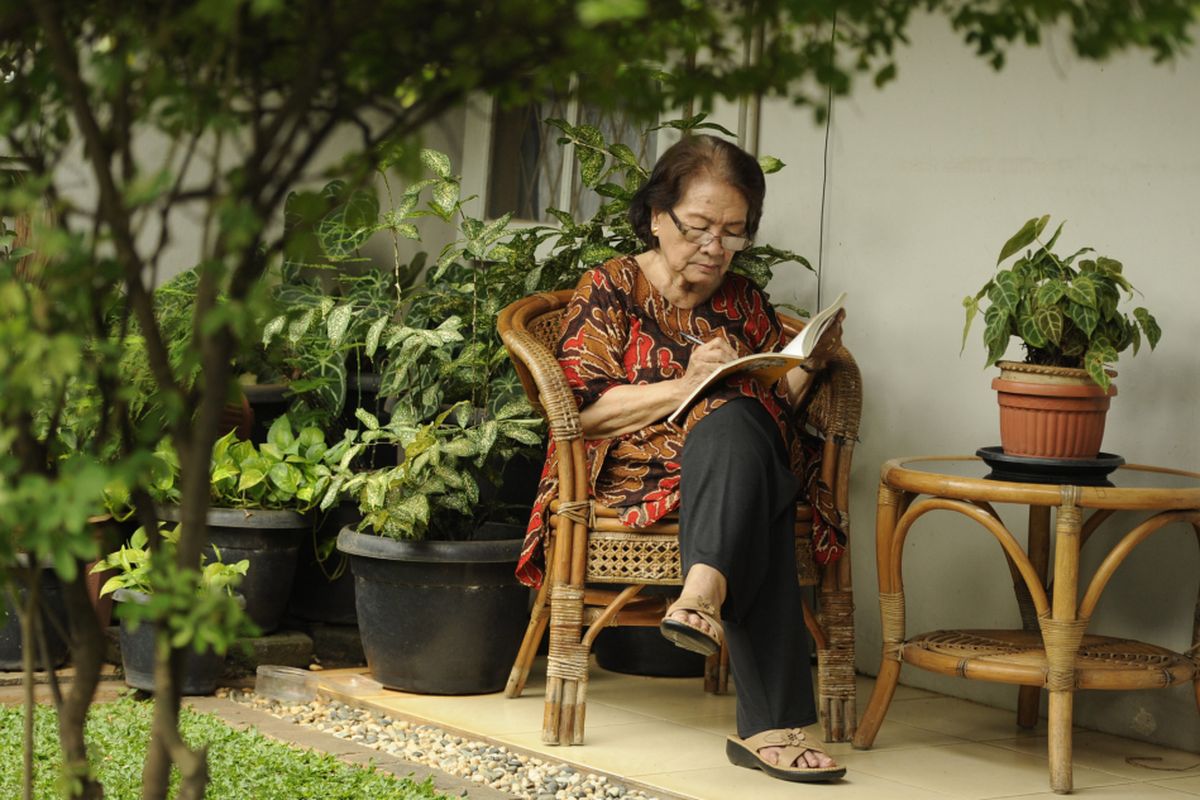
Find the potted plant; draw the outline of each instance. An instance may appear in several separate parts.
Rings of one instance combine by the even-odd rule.
[[[1028,220],[1001,248],[997,266],[1036,242],[1007,268],[999,270],[974,296],[965,297],[964,349],[971,325],[985,300],[983,341],[987,350],[986,366],[1000,365],[1001,376],[993,380],[1000,407],[1002,449],[1006,456],[1061,459],[1095,459],[1099,453],[1110,398],[1116,394],[1111,365],[1130,346],[1136,355],[1144,338],[1152,350],[1162,334],[1153,316],[1142,306],[1127,314],[1117,308],[1123,291],[1130,298],[1135,290],[1125,276],[1121,262],[1085,247],[1064,258],[1051,251],[1063,228],[1061,223],[1047,242],[1040,239],[1049,222],[1049,215]],[[1024,362],[1002,361],[1012,336],[1019,339],[1025,350]]]
[[[475,471],[496,451],[539,440],[540,419],[518,415],[523,409],[516,405],[481,423],[473,419],[470,407],[462,402],[423,423],[411,407],[397,407],[386,426],[360,412],[367,429],[349,451],[382,444],[401,446],[404,457],[399,466],[364,472],[343,471],[333,478],[326,503],[340,496],[354,497],[364,518],[359,526],[342,529],[337,547],[350,558],[356,585],[357,611],[364,652],[374,678],[390,688],[423,693],[452,694],[495,692],[503,687],[527,620],[529,593],[512,574],[522,544],[521,529],[513,534],[478,525],[472,516],[480,496]]]
[[[262,446],[236,438],[234,431],[220,438],[214,445],[211,464],[211,505],[207,518],[209,546],[231,559],[248,559],[249,571],[241,586],[248,617],[265,633],[277,629],[287,605],[301,542],[313,525],[312,509],[321,500],[329,484],[333,468],[350,444],[346,440],[328,448],[322,430],[308,426],[294,434],[290,420],[285,414],[273,423]],[[178,462],[168,442],[157,449],[158,468],[150,487],[164,519],[177,520],[179,512],[171,504],[178,496]]]
[[[217,551],[214,558],[206,558],[198,575],[177,577],[183,581],[192,580],[195,585],[194,602],[182,608],[171,609],[166,618],[176,645],[192,644],[185,657],[180,687],[183,694],[201,695],[213,693],[223,669],[225,654],[232,640],[230,624],[198,625],[196,621],[236,620],[240,616],[230,605],[241,604],[243,598],[233,592],[248,572],[249,562],[246,558],[234,563],[223,563]],[[121,619],[120,645],[125,682],[131,687],[149,692],[155,689],[154,669],[157,626],[144,620],[153,602],[152,563],[155,557],[170,560],[179,537],[179,526],[163,526],[160,552],[156,555],[150,552],[145,529],[138,527],[127,544],[97,563],[91,573],[114,572],[100,589],[101,596],[112,595],[118,604],[118,615]]]

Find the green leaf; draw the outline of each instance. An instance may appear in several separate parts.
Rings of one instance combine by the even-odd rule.
[[[984,343],[988,351],[986,365],[992,365],[1002,358],[1006,350],[1010,336],[1009,326],[1010,320],[1010,314],[998,305],[992,305],[985,313]]]
[[[965,320],[960,351],[960,355],[964,352],[969,332],[973,322],[979,311],[979,303],[977,298],[967,295],[963,300],[963,304],[965,311]]]
[[[1035,295],[1035,304],[1038,306],[1051,306],[1058,302],[1064,295],[1066,291],[1066,285],[1060,280],[1054,279],[1050,279],[1037,288]]]
[[[367,358],[373,358],[377,349],[381,335],[389,321],[388,317],[381,317],[371,324],[366,333],[364,341],[364,353]]]
[[[1152,351],[1154,349],[1161,338],[1161,330],[1154,317],[1148,310],[1143,307],[1136,307],[1133,312],[1134,317],[1144,333]]]
[[[349,303],[335,307],[326,319],[327,336],[334,347],[338,347],[341,345],[352,318],[353,308]]]
[[[1090,337],[1099,323],[1100,315],[1097,309],[1069,301],[1066,308],[1066,316],[1071,319],[1085,336]]]
[[[266,346],[283,330],[287,323],[286,317],[281,315],[276,317],[271,320],[264,326],[262,340],[262,344]]]
[[[759,156],[758,163],[764,174],[772,174],[779,171],[785,167],[785,163],[776,157],[772,156]]]
[[[1085,353],[1083,361],[1084,367],[1095,382],[1102,388],[1108,390],[1110,383],[1110,379],[1106,371],[1106,365],[1117,360],[1118,354],[1105,340],[1095,344]]]
[[[1066,287],[1066,296],[1074,303],[1093,309],[1098,309],[1096,284],[1089,276],[1082,274],[1075,277]]]
[[[264,472],[258,469],[251,468],[243,471],[240,478],[237,489],[238,492],[244,492],[249,489],[258,486],[265,480],[265,476]]]
[[[1040,218],[1034,218],[1027,221],[1016,234],[1011,237],[1004,245],[997,260],[997,266],[1012,255],[1029,245],[1038,237],[1049,221],[1049,216],[1045,215]]]
[[[277,447],[280,451],[285,452],[292,446],[295,440],[290,421],[286,415],[277,418],[272,424],[267,435],[267,442]]]
[[[1005,270],[997,273],[993,280],[993,287],[987,294],[994,307],[998,307],[1008,314],[1015,314],[1022,296],[1019,277],[1010,270]]]
[[[1065,318],[1062,311],[1058,306],[1036,306],[1032,316],[1033,321],[1037,329],[1046,341],[1056,344],[1061,340],[1065,325]],[[1033,345],[1040,348],[1045,345]]]
[[[359,408],[355,410],[355,417],[364,424],[368,430],[374,431],[379,430],[381,426],[377,417],[364,409]]]
[[[1025,343],[1029,346],[1036,349],[1041,349],[1045,347],[1047,343],[1047,339],[1044,333],[1037,324],[1036,313],[1028,314],[1019,318],[1017,324],[1018,334]]]
[[[437,183],[433,190],[433,201],[435,208],[439,210],[443,217],[448,219],[455,209],[460,198],[460,186],[454,181],[447,180]]]
[[[451,176],[451,163],[449,157],[445,154],[435,150],[427,148],[423,148],[420,153],[420,159],[422,164],[441,179],[449,179]]]

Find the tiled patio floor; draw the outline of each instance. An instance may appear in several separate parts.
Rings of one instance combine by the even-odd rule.
[[[872,751],[854,751],[848,743],[828,746],[849,774],[837,785],[805,788],[770,779],[761,773],[728,765],[724,755],[724,737],[734,729],[734,697],[705,695],[698,679],[639,678],[606,671],[592,664],[585,745],[550,747],[540,742],[544,664],[538,664],[523,697],[510,700],[501,694],[458,697],[422,696],[384,690],[362,692],[349,686],[356,671],[324,672],[321,684],[350,702],[378,708],[571,763],[579,767],[623,777],[661,796],[717,800],[794,798],[817,790],[840,800],[915,800],[927,798],[1050,798],[1044,720],[1034,732],[1018,730],[1012,713],[901,685]],[[1200,756],[1079,729],[1075,735],[1074,781],[1077,797],[1101,800],[1152,800],[1200,796]],[[1159,757],[1158,770],[1126,763],[1126,756]],[[859,677],[859,710],[865,707],[874,681]],[[1162,770],[1194,766],[1185,772]]]

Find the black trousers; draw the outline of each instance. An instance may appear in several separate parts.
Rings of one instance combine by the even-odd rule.
[[[776,424],[761,403],[751,398],[739,398],[720,407],[699,422],[687,436],[681,460],[680,540],[683,570],[702,563],[720,571],[727,579],[727,594],[721,613],[736,688],[738,736],[745,738],[765,730],[807,726],[817,721],[810,669],[810,643],[804,621],[795,561],[795,505],[798,486]]]

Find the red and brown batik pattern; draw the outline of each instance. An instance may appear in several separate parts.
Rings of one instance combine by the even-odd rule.
[[[652,383],[683,377],[693,345],[683,334],[706,340],[721,335],[739,356],[779,349],[784,333],[778,317],[763,292],[748,279],[730,272],[709,302],[691,310],[676,308],[648,283],[634,258],[622,256],[584,274],[563,317],[558,357],[579,408],[589,405],[615,385]],[[796,427],[783,386],[767,389],[749,377],[738,375],[729,378],[692,407],[681,425],[661,421],[624,436],[586,441],[591,496],[596,502],[619,510],[622,525],[647,527],[678,508],[680,459],[686,434],[703,417],[734,397],[757,397],[776,421],[791,454],[792,463],[818,513],[814,526],[815,553],[822,563],[836,559],[845,545],[829,488],[815,476],[820,447],[808,447]],[[522,582],[537,587],[543,578],[543,542],[549,522],[548,502],[557,489],[558,473],[556,445],[551,440],[517,573]]]

